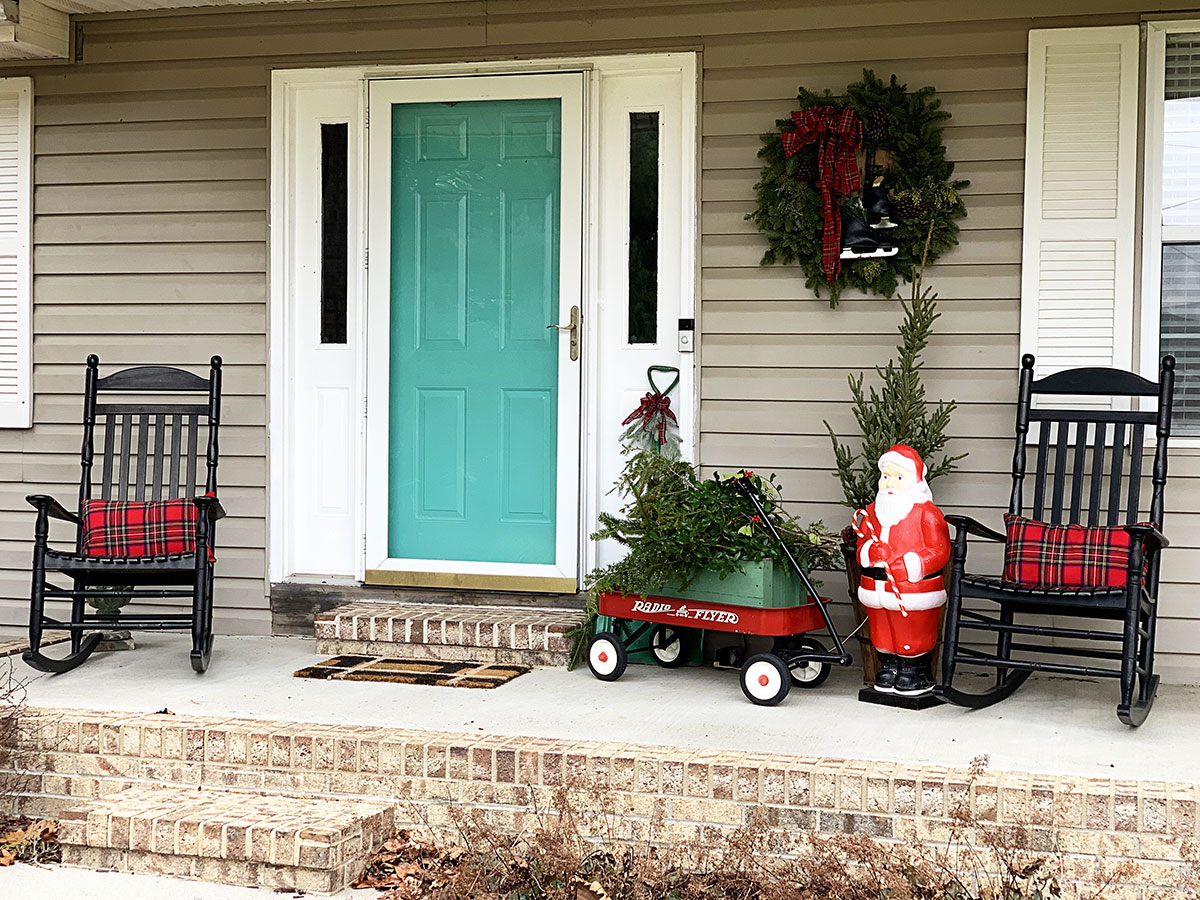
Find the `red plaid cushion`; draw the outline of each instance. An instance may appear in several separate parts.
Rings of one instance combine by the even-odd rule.
[[[195,553],[197,507],[190,498],[157,501],[124,501],[84,500],[81,509],[82,539],[82,554],[95,557],[151,557]],[[210,560],[214,556],[210,547]]]
[[[1127,581],[1127,566],[1133,537],[1121,527],[1087,527],[1075,524],[1055,525],[1009,514],[1005,516],[1007,539],[1002,579],[1007,582],[1038,588],[1079,587],[1084,588],[1123,587]]]

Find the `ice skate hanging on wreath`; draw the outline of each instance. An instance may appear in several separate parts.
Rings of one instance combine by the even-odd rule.
[[[633,451],[646,450],[670,459],[680,459],[681,441],[677,419],[670,407],[669,395],[680,382],[680,371],[677,367],[656,365],[648,368],[647,373],[650,389],[643,397],[639,406],[626,417],[622,424],[627,427],[622,436],[622,443]],[[655,373],[673,374],[673,379],[665,390],[659,390],[654,380]]]

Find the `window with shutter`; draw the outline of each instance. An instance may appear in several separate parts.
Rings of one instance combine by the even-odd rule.
[[[1132,354],[1139,41],[1138,26],[1031,30],[1029,45],[1022,278],[1021,347],[1036,355],[1038,377],[1075,366],[1114,366],[1130,369]]]
[[[1145,199],[1142,294],[1143,373],[1156,372],[1160,354],[1173,353],[1178,360],[1173,431],[1186,435],[1200,435],[1200,21],[1152,24],[1148,29],[1147,68]]]
[[[32,291],[31,262],[32,176],[32,81],[27,77],[0,78],[0,428],[29,428],[32,423]]]

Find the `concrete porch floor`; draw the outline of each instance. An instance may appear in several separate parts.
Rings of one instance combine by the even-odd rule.
[[[969,711],[947,706],[912,713],[857,702],[858,670],[836,670],[823,687],[810,691],[794,689],[780,707],[760,708],[743,699],[735,672],[700,668],[673,670],[631,665],[621,681],[603,684],[584,670],[539,669],[491,691],[372,683],[328,682],[292,678],[292,672],[315,661],[313,640],[275,637],[218,637],[210,670],[200,677],[190,670],[186,636],[145,633],[134,652],[98,653],[77,670],[57,677],[35,673],[16,657],[0,660],[0,678],[9,666],[26,683],[30,705],[144,713],[166,708],[183,715],[380,726],[462,733],[609,741],[703,749],[737,750],[958,767],[985,753],[993,770],[1129,779],[1200,782],[1200,763],[1193,746],[1200,731],[1200,687],[1164,685],[1148,722],[1138,730],[1125,727],[1116,720],[1117,684],[1036,676],[1010,699],[987,710]]]

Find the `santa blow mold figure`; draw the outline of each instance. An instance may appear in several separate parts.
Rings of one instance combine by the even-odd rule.
[[[950,554],[949,530],[942,513],[935,505],[925,477],[925,466],[917,451],[898,443],[879,459],[880,479],[876,501],[854,514],[853,525],[858,538],[857,557],[863,569],[858,595],[868,614],[871,641],[879,656],[880,667],[874,690],[911,697],[928,693],[933,686],[931,662],[938,635],[940,614],[947,597],[942,574]]]

